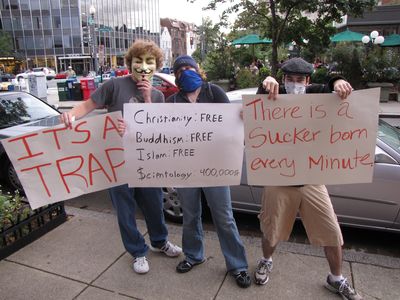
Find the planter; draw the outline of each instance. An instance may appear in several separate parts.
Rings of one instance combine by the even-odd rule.
[[[392,93],[394,85],[392,83],[386,82],[368,82],[367,85],[368,88],[372,88],[379,87],[381,88],[380,97],[380,102],[388,102],[389,100],[389,94]]]
[[[8,256],[37,239],[54,228],[58,226],[67,220],[67,218],[63,202],[62,202],[46,206],[48,207],[41,208],[34,211],[26,218],[20,221],[16,224],[7,228],[0,228],[0,260]]]

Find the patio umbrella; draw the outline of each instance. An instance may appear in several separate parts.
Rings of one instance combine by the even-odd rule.
[[[236,45],[255,44],[271,44],[272,42],[272,40],[266,38],[262,39],[257,35],[255,34],[250,34],[234,40],[233,42],[232,40],[232,45]]]
[[[385,37],[385,39],[383,43],[380,45],[383,47],[391,47],[400,46],[400,35],[398,34],[392,34],[392,35]]]
[[[252,45],[252,49],[253,57],[254,59],[254,45],[259,44],[271,44],[272,42],[272,40],[266,38],[262,39],[257,35],[255,34],[250,34],[237,39],[233,41],[232,40],[232,45]]]
[[[334,36],[330,37],[331,42],[361,42],[364,35],[360,33],[351,31],[348,28],[347,30],[336,34]]]

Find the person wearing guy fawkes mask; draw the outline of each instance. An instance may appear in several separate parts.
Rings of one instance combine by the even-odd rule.
[[[202,224],[201,221],[202,210],[201,205],[201,193],[203,192],[211,212],[225,261],[228,272],[233,276],[236,282],[239,287],[246,288],[251,285],[251,279],[248,272],[248,265],[244,247],[240,237],[232,211],[230,189],[227,185],[217,187],[208,187],[178,188],[177,190],[183,212],[183,225],[182,246],[185,257],[176,267],[177,273],[184,273],[188,272],[195,266],[205,262]],[[173,67],[175,77],[179,92],[167,98],[166,103],[230,103],[224,91],[219,86],[205,82],[205,77],[197,64],[193,58],[186,55],[181,55],[175,61]]]
[[[261,285],[266,284],[273,267],[272,256],[277,245],[281,241],[286,241],[289,237],[296,217],[299,212],[311,244],[323,247],[330,269],[325,286],[331,291],[340,295],[345,299],[358,300],[363,299],[352,287],[350,283],[342,274],[342,253],[343,237],[325,185],[302,185],[300,186],[269,186],[264,189],[261,211],[259,215],[260,227],[263,233],[262,242],[263,257],[259,261],[254,276],[255,283]],[[352,91],[351,85],[341,77],[332,78],[328,84],[310,84],[310,76],[313,71],[313,66],[309,63],[300,58],[294,58],[285,62],[281,68],[284,74],[283,81],[285,86],[279,86],[278,82],[272,77],[267,77],[259,88],[257,94],[264,94],[269,93],[269,99],[276,100],[278,94],[330,93],[334,90],[341,99],[345,99]]]
[[[149,249],[155,252],[160,252],[170,257],[176,257],[181,254],[182,249],[168,240],[168,232],[163,213],[163,196],[161,188],[130,188],[127,183],[119,186],[109,188],[109,194],[116,212],[121,236],[125,249],[133,258],[132,269],[139,274],[143,274],[149,272],[149,264],[146,256]],[[125,56],[125,62],[128,69],[132,74],[110,79],[95,91],[88,100],[61,115],[61,120],[67,127],[76,119],[82,118],[95,109],[101,107],[107,106],[108,112],[123,111],[124,103],[164,103],[164,95],[151,85],[151,78],[156,70],[162,66],[163,56],[162,51],[153,41],[136,40],[128,50]],[[146,222],[150,244],[146,243],[144,237],[137,227],[136,220],[136,211],[138,207],[142,210]],[[122,120],[118,120],[118,129],[121,136],[125,131],[125,124]]]

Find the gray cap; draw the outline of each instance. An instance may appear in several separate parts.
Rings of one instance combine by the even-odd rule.
[[[282,70],[284,74],[293,74],[310,75],[312,74],[314,70],[313,65],[298,57],[297,57],[290,59],[283,63],[281,67]]]

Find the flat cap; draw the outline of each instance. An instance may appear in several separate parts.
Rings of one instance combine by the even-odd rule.
[[[312,74],[314,70],[313,65],[298,57],[297,57],[290,59],[283,63],[281,67],[282,70],[284,74],[293,74],[310,75]]]

